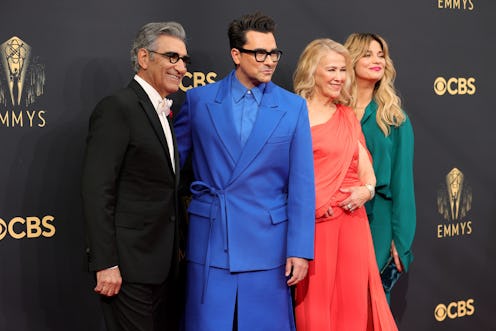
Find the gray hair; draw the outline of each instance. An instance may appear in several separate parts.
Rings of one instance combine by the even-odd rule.
[[[176,22],[153,22],[145,25],[139,30],[133,43],[131,51],[131,62],[134,72],[137,73],[140,68],[137,58],[138,51],[142,48],[154,50],[155,44],[158,37],[162,35],[166,35],[174,37],[179,39],[186,43],[186,34],[184,29],[182,25]]]

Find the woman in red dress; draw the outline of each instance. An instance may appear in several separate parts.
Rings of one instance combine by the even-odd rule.
[[[310,264],[307,278],[298,284],[296,290],[296,322],[298,331],[362,331],[366,330],[389,331],[397,329],[383,290],[375,258],[367,216],[363,204],[374,196],[375,177],[360,125],[352,109],[347,106],[351,102],[349,93],[350,81],[348,75],[352,74],[350,56],[344,46],[329,39],[317,39],[307,46],[300,57],[294,77],[295,92],[307,100],[313,143],[316,195],[315,257]]]

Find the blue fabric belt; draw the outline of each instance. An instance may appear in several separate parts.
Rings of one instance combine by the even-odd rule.
[[[212,232],[214,228],[214,223],[216,219],[214,206],[219,205],[220,211],[220,217],[222,236],[223,248],[226,253],[228,249],[227,244],[227,217],[226,208],[225,191],[216,189],[204,182],[200,181],[195,181],[190,185],[190,189],[196,199],[207,194],[213,198],[216,199],[217,203],[212,203],[210,208],[209,219],[210,226],[204,265],[203,285],[201,302],[204,303],[204,299],[208,283],[208,275],[211,262],[211,254],[210,249]]]

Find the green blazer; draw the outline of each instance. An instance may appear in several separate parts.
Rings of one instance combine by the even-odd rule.
[[[374,100],[366,108],[361,123],[367,146],[372,156],[374,169],[377,181],[375,198],[366,204],[366,208],[369,219],[379,271],[384,267],[390,255],[390,246],[393,239],[406,272],[413,258],[411,251],[416,225],[416,214],[413,173],[414,135],[411,123],[408,117],[399,127],[391,127],[390,135],[386,137],[379,127],[376,121],[376,113],[378,106]]]

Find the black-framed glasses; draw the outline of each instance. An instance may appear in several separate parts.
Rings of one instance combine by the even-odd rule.
[[[278,62],[280,59],[283,52],[282,51],[278,49],[274,49],[270,51],[266,51],[265,49],[258,49],[250,50],[242,48],[237,48],[240,52],[245,53],[253,54],[257,62],[263,62],[266,60],[267,56],[271,56],[270,57],[273,62]]]
[[[165,58],[168,58],[171,64],[173,64],[177,63],[180,59],[187,65],[187,64],[191,64],[191,59],[190,57],[186,55],[184,56],[180,56],[178,53],[174,52],[170,52],[160,53],[152,50],[148,50],[149,52],[154,53],[161,56]]]

